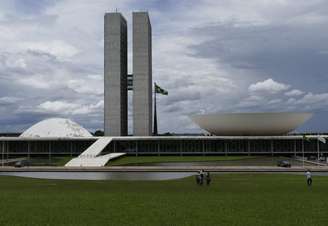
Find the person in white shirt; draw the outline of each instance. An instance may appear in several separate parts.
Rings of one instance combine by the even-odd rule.
[[[305,174],[307,181],[307,185],[310,186],[312,185],[312,176],[310,171],[308,169],[307,172]]]
[[[196,181],[198,185],[203,185],[204,179],[204,171],[202,170],[200,170],[196,176]]]

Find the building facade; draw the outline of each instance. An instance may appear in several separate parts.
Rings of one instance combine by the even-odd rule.
[[[152,136],[152,33],[150,20],[147,12],[133,12],[133,136]]]
[[[104,131],[106,136],[126,136],[128,132],[128,127],[127,100],[128,102],[127,93],[127,26],[125,18],[119,13],[106,13],[104,20]]]
[[[328,156],[328,143],[323,143],[318,140],[319,135],[312,135],[307,136],[307,140],[304,139],[302,135],[291,135],[287,136],[172,136],[134,137],[130,136],[122,137],[113,137],[112,141],[108,144],[102,154],[117,152],[126,153],[129,155],[274,155],[299,156],[299,157],[312,155],[317,156],[321,155]],[[16,157],[47,156],[65,155],[76,156],[80,154],[101,137],[77,138],[32,138],[10,137],[0,137],[0,159],[7,159]],[[328,140],[328,135],[320,135],[320,136]]]

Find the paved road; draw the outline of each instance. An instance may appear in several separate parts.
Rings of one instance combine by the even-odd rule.
[[[196,172],[202,169],[206,171],[215,172],[303,172],[306,170],[300,166],[296,166],[289,168],[278,167],[258,166],[185,166],[181,167],[171,166],[111,166],[109,167],[24,167],[20,168],[10,167],[0,167],[0,172],[64,172]],[[309,169],[313,172],[328,172],[328,166],[307,166],[306,169]]]

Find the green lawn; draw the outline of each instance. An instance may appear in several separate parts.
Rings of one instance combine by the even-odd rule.
[[[163,165],[178,166],[180,162],[184,164],[189,162],[193,165],[197,165],[232,166],[276,166],[278,160],[288,159],[291,162],[292,166],[298,166],[303,164],[299,161],[298,161],[284,157],[274,156],[247,156],[242,156],[137,156],[124,156],[120,158],[112,160],[107,163],[107,166],[133,166],[137,165],[142,166],[150,166]],[[305,163],[306,167],[307,166],[312,164]]]
[[[328,225],[328,195],[328,177],[314,177],[314,183],[312,188],[308,188],[305,184],[305,179],[303,175],[269,174],[224,174],[214,176],[212,186],[196,186],[193,176],[182,180],[160,181],[82,181],[48,180],[8,177],[0,176],[0,225],[112,225],[116,226],[125,225],[141,226],[172,225],[182,226],[219,225],[270,225],[274,226],[283,225],[302,225]]]
[[[231,161],[238,160],[253,159],[256,157],[252,156],[137,156],[139,157],[133,156],[123,156],[123,157],[113,160],[108,163],[108,165],[139,165],[155,163],[170,162],[190,162],[221,161]]]
[[[62,156],[60,157],[51,157],[50,159],[47,157],[32,157],[30,160],[30,165],[35,166],[64,166],[68,161],[72,159],[72,157],[68,156]]]

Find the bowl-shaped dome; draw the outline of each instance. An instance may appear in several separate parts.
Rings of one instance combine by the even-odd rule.
[[[68,119],[60,118],[49,118],[51,119],[47,119],[35,124],[28,129],[23,133],[19,136],[22,137],[92,137],[92,135],[84,128],[78,124]]]
[[[256,135],[260,136],[269,135],[284,135],[292,131],[309,119],[312,115],[312,113],[295,113],[286,112],[282,113],[235,113],[215,114],[199,115],[191,116],[191,119],[203,129],[214,135],[233,135],[237,136],[248,135]]]

